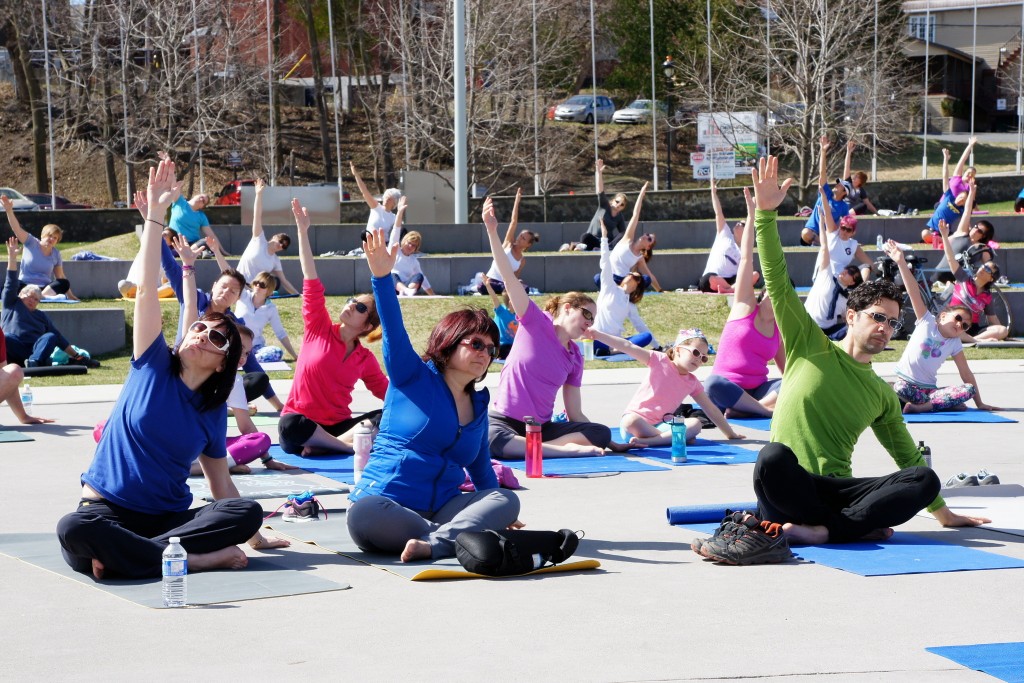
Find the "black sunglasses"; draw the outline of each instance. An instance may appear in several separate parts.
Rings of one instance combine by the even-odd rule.
[[[254,281],[252,284],[253,287],[255,287],[263,289],[267,288],[267,287],[266,283],[259,281]]]
[[[586,321],[593,322],[594,320],[594,314],[590,310],[585,308],[579,307],[578,310],[580,310],[581,314]]]
[[[903,326],[903,322],[897,318],[890,318],[882,313],[874,312],[859,311],[859,312],[869,316],[878,324],[887,324],[893,331],[899,331]]]
[[[361,314],[366,314],[368,311],[368,306],[364,303],[354,298],[349,298],[348,301],[349,304],[353,304],[356,311]]]
[[[494,344],[486,344],[478,338],[464,338],[458,343],[468,346],[473,350],[477,352],[486,352],[492,359],[496,357],[497,353],[497,349]]]
[[[953,317],[954,322],[960,326],[963,331],[969,328],[971,324],[971,320],[966,320],[959,314],[955,314]]]

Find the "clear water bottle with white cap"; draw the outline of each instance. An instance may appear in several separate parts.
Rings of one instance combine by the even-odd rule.
[[[27,415],[32,415],[34,398],[31,386],[27,382],[22,389],[20,395],[23,406]]]
[[[187,553],[180,543],[180,537],[171,537],[162,555],[162,587],[164,607],[185,607],[187,596],[187,574],[188,568]]]

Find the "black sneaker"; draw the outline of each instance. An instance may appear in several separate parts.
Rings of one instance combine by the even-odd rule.
[[[700,421],[702,430],[707,429],[714,429],[715,425],[702,409],[693,409],[688,417],[696,418]]]
[[[767,521],[763,521],[752,527],[747,523],[743,524],[736,535],[726,544],[714,544],[706,548],[712,559],[729,565],[748,565],[784,562],[794,557],[780,524]]]
[[[89,357],[83,356],[70,358],[70,364],[82,366],[93,369],[101,367],[101,363]]]
[[[691,543],[691,550],[704,557],[711,558],[709,547],[715,545],[725,545],[745,526],[744,517],[755,525],[759,524],[759,520],[749,511],[733,511],[726,510],[726,515],[711,537],[703,537],[694,539]]]

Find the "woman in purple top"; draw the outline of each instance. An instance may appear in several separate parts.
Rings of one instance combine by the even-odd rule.
[[[623,451],[628,447],[612,442],[610,429],[604,425],[590,422],[582,412],[580,390],[584,360],[574,340],[593,325],[596,303],[587,295],[577,292],[551,297],[543,312],[528,296],[504,255],[492,202],[489,197],[484,203],[483,216],[492,253],[504,280],[512,308],[519,320],[519,328],[501,376],[495,398],[491,404],[489,438],[492,458],[523,459],[525,455],[525,420],[528,416],[541,425],[544,457],[565,457],[603,454],[606,448]],[[551,422],[556,395],[560,388],[568,422]]]
[[[771,416],[781,387],[781,380],[768,380],[768,363],[773,357],[781,373],[784,368],[784,352],[771,301],[766,290],[762,299],[758,299],[753,286],[753,246],[755,239],[755,230],[744,230],[741,241],[741,252],[735,285],[734,302],[720,339],[712,373],[704,383],[705,391],[718,408],[728,417],[757,416]],[[748,210],[745,225],[754,226],[754,206],[749,190],[743,188]]]

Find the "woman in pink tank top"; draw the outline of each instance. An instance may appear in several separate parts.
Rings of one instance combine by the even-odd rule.
[[[740,258],[735,285],[734,302],[720,339],[712,372],[705,383],[705,391],[718,408],[729,417],[756,416],[771,416],[781,387],[781,379],[768,380],[768,362],[774,359],[781,372],[784,368],[784,351],[771,302],[765,290],[763,299],[758,299],[754,289],[753,246],[755,238],[753,201],[746,187],[744,193],[747,205],[747,219],[745,225],[751,228],[743,231]]]

